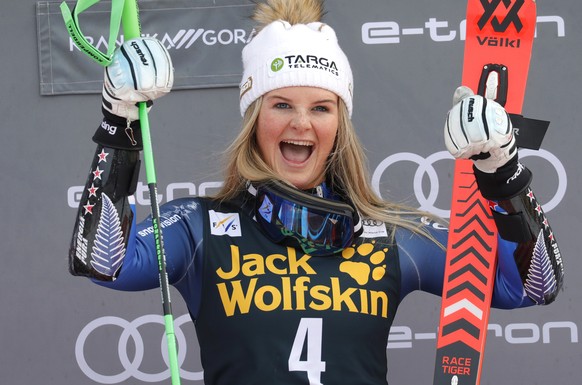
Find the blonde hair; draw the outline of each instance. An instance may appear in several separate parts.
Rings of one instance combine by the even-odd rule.
[[[370,181],[366,158],[362,145],[357,136],[346,107],[342,99],[338,97],[339,109],[339,121],[337,134],[334,147],[328,158],[326,169],[326,179],[330,184],[332,188],[341,189],[341,193],[348,199],[362,217],[378,220],[390,225],[393,230],[397,227],[402,227],[426,236],[436,242],[425,229],[418,219],[423,216],[429,217],[433,220],[441,220],[431,214],[414,209],[404,205],[383,200],[373,191]],[[226,159],[224,185],[221,189],[213,198],[217,200],[231,200],[246,189],[247,181],[260,182],[279,178],[269,165],[261,158],[256,139],[256,126],[263,100],[261,96],[249,106],[243,118],[242,130],[226,151]]]

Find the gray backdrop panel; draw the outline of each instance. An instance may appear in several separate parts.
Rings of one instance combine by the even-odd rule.
[[[2,265],[0,272],[0,383],[18,385],[170,383],[163,363],[162,326],[156,323],[161,310],[159,291],[120,293],[103,289],[86,280],[68,275],[66,255],[75,215],[76,193],[85,180],[95,146],[89,139],[100,120],[100,102],[98,94],[43,96],[39,58],[35,0],[20,0],[0,3],[0,48],[4,71],[0,78],[2,134],[0,157],[3,219],[1,223]],[[383,196],[442,211],[449,207],[452,162],[443,156],[442,128],[453,90],[460,81],[463,43],[459,34],[465,1],[366,1],[327,0],[328,22],[334,26],[355,70],[355,123],[368,152],[370,167]],[[579,385],[582,374],[582,351],[579,340],[582,315],[579,245],[582,179],[579,155],[582,132],[579,122],[582,50],[581,1],[538,2],[539,21],[523,114],[553,122],[541,152],[523,158],[534,171],[534,187],[547,212],[559,241],[567,270],[565,289],[552,306],[512,311],[493,310],[482,384],[549,384]],[[156,103],[150,117],[161,199],[208,191],[220,177],[220,154],[238,129],[239,120],[236,88],[178,90]],[[388,348],[390,384],[431,384],[440,298],[421,293],[409,297],[401,306]],[[183,384],[202,384],[195,331],[188,321],[179,327],[178,338],[188,342],[183,347]],[[424,174],[418,190],[413,189],[417,164],[401,161],[385,166],[404,152],[433,160],[438,180]],[[361,33],[370,22],[386,22],[385,37],[393,38],[380,44],[367,44]],[[146,192],[142,188],[137,195],[141,219],[148,212]],[[180,323],[187,311],[175,291],[175,317]],[[216,46],[197,45],[196,56],[205,59]],[[215,18],[216,26],[183,25],[176,28],[226,28]]]

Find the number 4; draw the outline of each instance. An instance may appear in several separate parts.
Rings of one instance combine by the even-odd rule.
[[[321,385],[321,373],[325,371],[326,363],[321,360],[322,352],[322,338],[323,320],[320,318],[302,318],[298,327],[289,358],[288,363],[290,371],[302,371],[307,372],[308,379],[310,385]],[[301,356],[305,344],[307,345],[306,356],[306,360],[302,361]]]

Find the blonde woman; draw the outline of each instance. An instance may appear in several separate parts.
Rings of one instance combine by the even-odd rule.
[[[270,0],[256,7],[257,33],[243,51],[243,76],[240,89],[240,110],[243,117],[242,130],[229,149],[224,188],[214,197],[181,198],[161,206],[169,279],[184,298],[197,331],[206,384],[387,384],[386,340],[399,303],[411,292],[421,290],[440,295],[442,288],[447,230],[425,214],[380,200],[371,190],[361,146],[350,119],[353,108],[353,80],[349,61],[339,46],[334,30],[320,21],[324,10],[320,0]],[[169,91],[173,80],[171,59],[158,41],[145,38],[127,42],[116,52],[113,64],[107,68],[103,93],[103,123],[93,138],[99,144],[79,210],[70,253],[71,274],[91,277],[99,284],[120,290],[147,290],[158,286],[157,265],[150,219],[136,225],[128,197],[135,189],[140,142],[135,102],[153,100]],[[509,119],[502,107],[459,88],[446,122],[444,143],[455,157],[475,158],[475,171],[482,193],[497,203],[496,222],[501,232],[493,307],[516,308],[553,302],[560,288],[563,274],[561,259],[544,214],[533,210],[535,198],[529,187],[531,173],[519,163]],[[529,267],[542,257],[551,269],[539,277]],[[110,225],[107,233],[100,231],[106,223]]]

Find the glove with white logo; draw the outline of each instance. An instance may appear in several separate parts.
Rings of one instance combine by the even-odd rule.
[[[473,159],[475,176],[482,195],[486,198],[495,200],[512,198],[522,192],[531,183],[531,172],[518,161],[517,147],[510,118],[504,108],[494,101],[475,94],[466,85],[456,88],[453,99],[453,107],[448,113],[444,130],[445,144],[448,150],[456,159]]]
[[[141,149],[141,138],[139,132],[139,109],[137,103],[146,102],[150,108],[152,101],[170,92],[174,79],[174,71],[170,55],[165,47],[155,38],[146,37],[129,40],[115,50],[111,64],[105,68],[104,83],[102,93],[102,109],[104,120],[93,138],[97,143],[116,148]]]
[[[161,42],[153,38],[137,38],[126,42],[114,52],[111,64],[105,68],[104,84],[102,93],[104,109],[114,115],[134,121],[140,119],[136,103],[152,101],[170,92],[173,84],[174,74],[171,58],[168,52]]]

